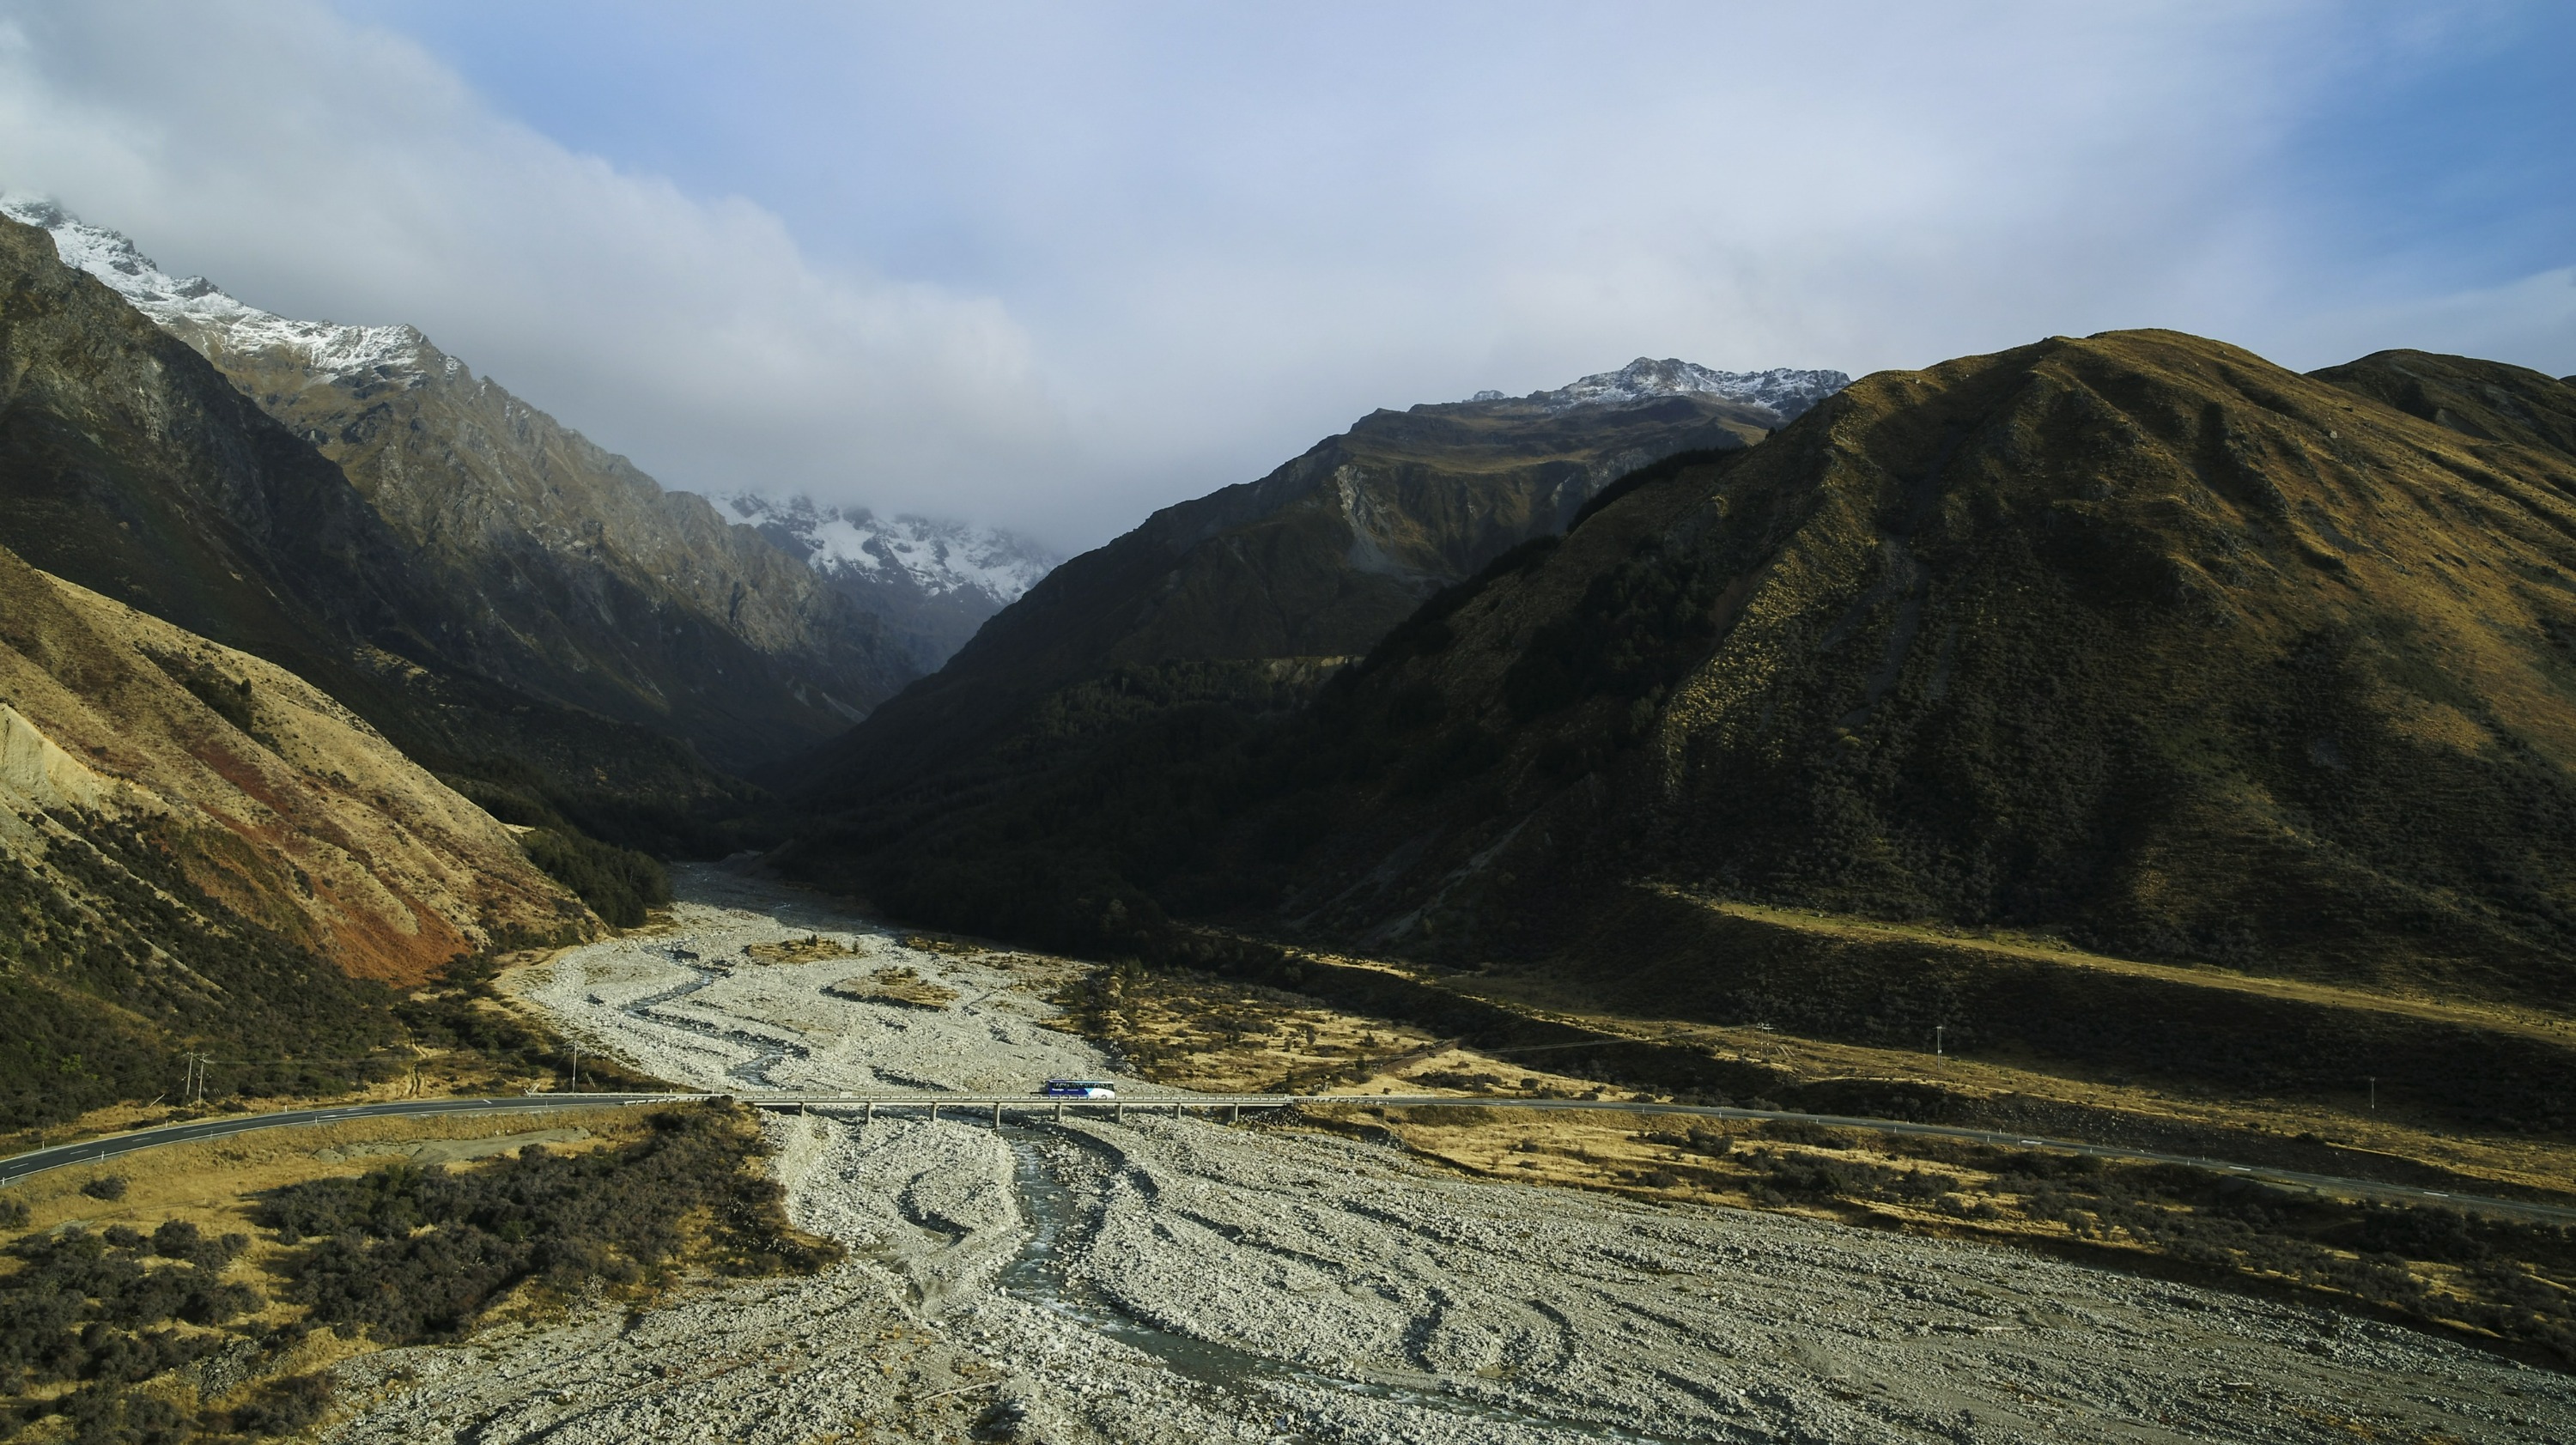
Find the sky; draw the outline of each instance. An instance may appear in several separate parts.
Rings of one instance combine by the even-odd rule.
[[[2223,338],[2302,370],[2401,345],[2576,370],[2576,4],[2296,3],[1337,4],[662,3],[658,0],[0,0],[0,188],[46,195],[254,304],[302,318],[401,323],[677,488],[763,491],[1010,526],[1068,551],[1100,543],[1159,506],[1259,476],[1372,409],[1550,387],[1648,355],[1732,369],[1912,367],[2054,335],[2161,325]]]

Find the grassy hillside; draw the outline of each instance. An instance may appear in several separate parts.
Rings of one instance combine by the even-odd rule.
[[[1319,791],[1346,829],[1313,856],[1290,907],[1319,926],[1435,949],[1553,947],[1511,934],[1613,878],[1661,878],[1732,896],[1876,916],[2052,928],[2088,948],[2300,976],[2566,1005],[2575,1000],[2576,654],[2568,649],[2576,542],[2576,466],[2556,452],[2476,442],[2227,347],[2167,333],[2128,333],[1869,378],[1742,459],[1654,481],[1603,509],[1552,555],[1461,603],[1441,624],[1455,639],[1358,675],[1321,743],[1347,752],[1405,737],[1410,766]],[[1453,777],[1424,777],[1423,755],[1457,757]],[[1522,906],[1483,906],[1507,888]]]
[[[538,869],[503,827],[400,754],[364,723],[294,675],[37,572],[0,548],[0,983],[13,1024],[0,1032],[0,1130],[57,1121],[115,1101],[176,1093],[182,1051],[212,1052],[225,1060],[223,1092],[331,1091],[400,1067],[391,986],[415,986],[464,955],[593,933],[596,920]]]
[[[2378,352],[2351,363],[2314,372],[2311,376],[2474,438],[2576,456],[2576,384],[2524,368],[2470,358],[2403,350]]]

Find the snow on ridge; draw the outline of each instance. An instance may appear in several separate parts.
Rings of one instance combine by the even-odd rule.
[[[1851,377],[1839,371],[1779,368],[1747,373],[1719,371],[1675,359],[1656,360],[1642,356],[1618,371],[1593,374],[1556,390],[1535,392],[1523,399],[1559,412],[1581,406],[1626,404],[1658,396],[1701,393],[1769,407],[1789,419],[1850,384]],[[1503,400],[1498,393],[1479,392],[1475,401]]]
[[[1047,574],[1060,560],[1034,543],[1004,531],[954,521],[904,514],[882,519],[865,508],[844,509],[797,496],[782,500],[746,492],[716,497],[722,511],[799,552],[814,571],[828,577],[857,573],[876,583],[908,584],[931,597],[970,589],[989,597],[996,606],[1009,604]]]
[[[15,193],[0,194],[0,214],[49,232],[61,260],[99,279],[157,324],[190,340],[202,340],[231,352],[289,351],[326,380],[387,366],[417,368],[425,340],[421,333],[407,325],[368,326],[299,321],[252,307],[227,294],[204,277],[172,278],[121,233],[80,221],[50,199]]]

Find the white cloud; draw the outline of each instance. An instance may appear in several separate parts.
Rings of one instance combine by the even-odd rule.
[[[540,62],[493,68],[488,98],[416,44],[308,0],[0,1],[0,185],[43,191],[252,301],[296,316],[413,322],[455,353],[675,485],[809,488],[825,500],[976,516],[1088,546],[1163,504],[1256,476],[1372,407],[1550,386],[1651,353],[1721,366],[1907,367],[2053,335],[2152,324],[2212,334],[2308,367],[2404,343],[2576,363],[2545,281],[2426,303],[2438,286],[2342,251],[2295,153],[2354,75],[2492,28],[2475,5],[2378,24],[2334,3],[1918,6],[1420,4],[1273,7],[1014,3],[862,7],[802,0],[723,8],[647,3],[541,8],[446,31],[462,45],[554,42]],[[690,185],[574,151],[502,112],[517,111],[672,166]],[[395,24],[439,11],[430,0],[341,0]]]
[[[623,172],[501,117],[427,54],[400,37],[356,27],[307,0],[239,0],[221,4],[0,5],[0,185],[54,196],[86,219],[126,231],[174,273],[203,272],[249,303],[304,318],[416,324],[451,353],[680,487],[749,483],[842,490],[855,473],[880,481],[882,503],[997,515],[1011,509],[1000,489],[1053,447],[1056,431],[1026,336],[1000,301],[817,267],[775,215],[743,199],[698,200],[660,178]]]

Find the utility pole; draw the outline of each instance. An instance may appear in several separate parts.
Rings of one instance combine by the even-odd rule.
[[[2376,1083],[2375,1076],[2370,1076],[2369,1081],[2369,1107],[2374,1113],[2376,1108]]]
[[[1944,1051],[1943,1038],[1945,1026],[1936,1024],[1936,1057],[1942,1056]]]
[[[571,1092],[579,1093],[579,1078],[578,1071],[579,1043],[575,1040],[570,1042],[571,1056]]]

